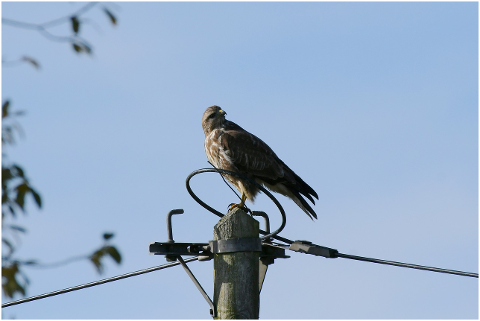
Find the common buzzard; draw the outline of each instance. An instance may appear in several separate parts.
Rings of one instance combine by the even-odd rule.
[[[289,197],[311,218],[317,218],[317,215],[302,195],[315,204],[313,197],[318,198],[317,193],[285,164],[266,143],[254,135],[248,132],[238,125],[225,119],[226,111],[215,105],[207,108],[203,115],[202,124],[205,135],[205,141],[204,145],[207,158],[214,167],[239,173],[254,180],[271,190]],[[243,207],[246,199],[253,201],[260,189],[255,185],[232,175],[222,175],[242,193],[241,203],[237,206]]]

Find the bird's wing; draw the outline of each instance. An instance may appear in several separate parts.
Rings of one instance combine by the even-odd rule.
[[[231,159],[234,165],[241,171],[263,180],[270,184],[276,184],[281,183],[293,186],[297,189],[314,203],[313,199],[307,194],[311,194],[318,199],[316,192],[307,184],[281,160],[269,146],[259,138],[232,122],[230,122],[229,130],[225,131],[221,138],[221,143],[226,153]]]
[[[233,129],[225,131],[221,138],[221,144],[226,154],[239,171],[246,173],[256,177],[272,180],[277,180],[283,178],[285,174],[283,163],[276,155],[270,147],[260,139],[254,135],[240,128],[241,129]]]

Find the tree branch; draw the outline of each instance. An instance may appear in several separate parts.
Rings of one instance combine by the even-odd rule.
[[[75,36],[58,36],[53,34],[49,31],[47,29],[54,26],[65,23],[69,23],[73,17],[78,17],[85,13],[99,3],[97,2],[90,2],[75,12],[69,15],[46,22],[39,24],[24,22],[6,18],[2,18],[2,23],[8,25],[19,28],[27,29],[32,30],[36,30],[46,38],[50,40],[59,42],[82,43],[88,47],[92,47],[86,40],[80,37],[76,34]]]
[[[35,30],[44,29],[58,25],[70,21],[71,16],[79,16],[83,14],[88,11],[99,3],[97,2],[90,2],[75,12],[69,15],[46,22],[39,24],[30,23],[18,21],[6,18],[2,18],[2,23],[4,23],[15,27],[27,29],[31,29]]]

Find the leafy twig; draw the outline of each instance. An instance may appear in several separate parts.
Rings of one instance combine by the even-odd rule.
[[[79,18],[85,13],[98,4],[98,2],[90,2],[72,14],[43,23],[39,24],[24,22],[6,18],[2,18],[2,23],[10,26],[37,31],[47,39],[58,42],[66,42],[70,43],[75,51],[79,53],[83,53],[92,54],[91,44],[79,35],[82,23],[84,22]],[[47,29],[65,23],[70,23],[73,32],[73,36],[59,36],[52,33]],[[117,19],[109,9],[105,6],[102,8],[113,26],[117,24]]]

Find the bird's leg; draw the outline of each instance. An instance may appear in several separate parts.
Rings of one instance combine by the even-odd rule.
[[[242,203],[238,204],[240,208],[241,208],[245,207],[246,195],[243,193],[242,192],[241,202]]]
[[[247,197],[243,192],[242,194],[241,201],[239,204],[232,203],[229,207],[229,211],[233,210],[234,208],[247,209],[245,206],[245,202]]]

